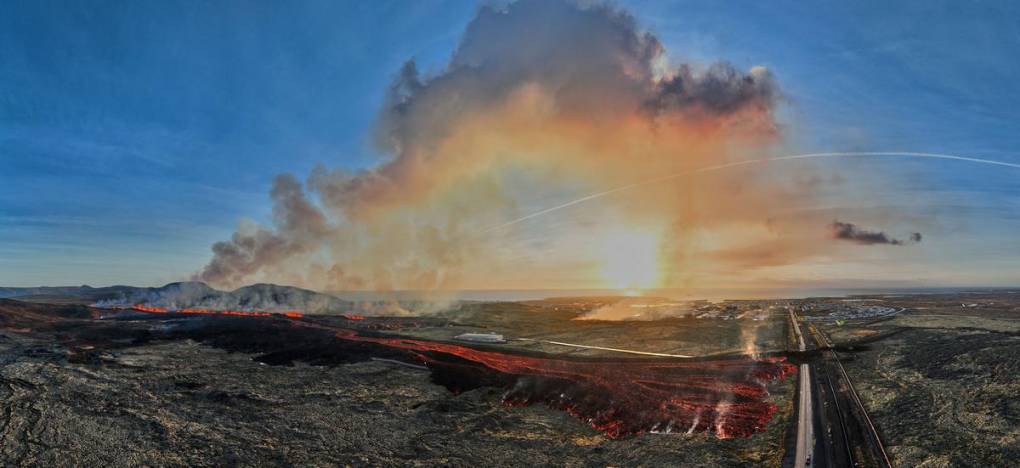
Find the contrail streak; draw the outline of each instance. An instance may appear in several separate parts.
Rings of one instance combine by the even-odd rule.
[[[1020,164],[994,160],[936,153],[914,152],[821,152],[781,156],[740,161],[705,167],[649,179],[620,186],[604,191],[595,193],[558,205],[551,207],[484,229],[483,233],[501,229],[538,217],[595,199],[601,198],[616,193],[651,184],[658,183],[699,173],[712,172],[728,169],[740,166],[805,159],[826,158],[861,157],[886,157],[919,158],[951,160],[969,162],[981,164],[1001,166],[1020,169]]]

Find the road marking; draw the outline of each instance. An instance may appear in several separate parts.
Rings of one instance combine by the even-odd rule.
[[[428,370],[428,368],[424,366],[409,363],[393,359],[373,357],[369,357],[371,361],[382,362],[388,363],[419,370]]]
[[[603,347],[568,343],[552,341],[523,338],[515,338],[519,341],[527,341],[543,343],[570,347],[608,351],[624,353],[663,357],[686,358],[693,358],[696,356],[690,355],[686,355],[650,352],[623,349]]]

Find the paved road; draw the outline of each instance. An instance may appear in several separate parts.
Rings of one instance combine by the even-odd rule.
[[[801,364],[799,368],[799,384],[798,423],[795,459],[795,468],[804,468],[810,466],[814,456],[813,452],[814,444],[811,381],[809,364]],[[798,341],[799,351],[806,351],[806,346],[799,325],[798,320],[794,313],[790,310],[790,315]]]
[[[893,466],[874,424],[864,404],[857,393],[850,378],[833,348],[833,344],[824,334],[813,328],[814,334],[818,344],[829,349],[830,361],[837,371],[836,378],[841,378],[845,385],[841,386],[846,398],[854,408],[847,410],[847,417],[853,417],[858,427],[858,435],[862,436],[867,446],[871,449],[873,460],[876,465],[884,468]],[[843,431],[848,430],[843,424]]]

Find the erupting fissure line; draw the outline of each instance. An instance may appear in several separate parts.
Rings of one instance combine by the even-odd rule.
[[[122,308],[149,313],[173,313],[186,314],[209,315],[242,316],[255,316],[259,317],[276,316],[284,316],[290,318],[300,318],[305,315],[296,311],[273,312],[261,311],[219,310],[199,308],[185,308],[173,309],[155,306],[149,306],[142,304],[136,304],[129,307],[122,307]]]
[[[823,158],[874,157],[890,157],[952,160],[1020,169],[1020,163],[1016,163],[980,158],[937,153],[876,151],[877,152],[827,152],[790,155],[739,161],[705,167],[636,182],[620,186],[604,191],[590,194],[574,200],[538,211],[503,223],[483,229],[481,233],[485,233],[509,227],[534,218],[602,197],[644,186],[663,182],[695,174],[718,171],[748,165],[797,160]]]

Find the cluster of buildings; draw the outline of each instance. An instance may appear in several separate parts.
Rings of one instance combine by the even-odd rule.
[[[879,318],[892,315],[899,313],[902,309],[887,306],[872,304],[850,303],[813,303],[802,305],[800,309],[804,312],[826,312],[822,315],[804,315],[804,320],[811,321],[836,321],[863,320]]]

